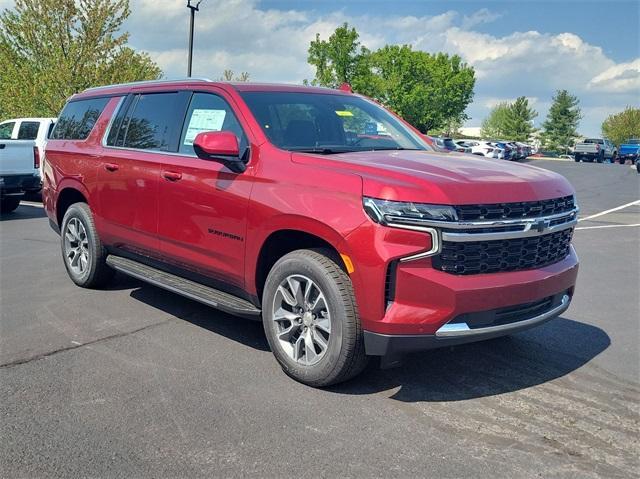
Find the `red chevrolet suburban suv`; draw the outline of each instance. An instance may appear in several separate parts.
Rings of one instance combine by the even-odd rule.
[[[51,224],[60,233],[63,261],[72,280],[79,286],[93,288],[105,284],[116,270],[238,316],[261,319],[270,347],[286,374],[311,386],[325,386],[352,378],[363,369],[369,356],[381,356],[388,366],[409,352],[497,337],[538,325],[566,311],[572,298],[579,264],[571,242],[578,211],[571,185],[558,174],[531,166],[433,150],[417,130],[375,102],[350,92],[299,86],[215,82],[193,79],[181,81],[159,81],[91,88],[69,99],[45,149],[43,198]]]

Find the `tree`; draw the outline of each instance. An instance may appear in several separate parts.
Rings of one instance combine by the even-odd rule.
[[[233,70],[227,69],[223,71],[223,75],[218,79],[221,81],[226,81],[245,82],[249,81],[250,75],[248,72],[242,72],[236,76]]]
[[[578,98],[570,94],[565,90],[558,90],[553,98],[553,102],[550,108],[546,119],[543,124],[543,131],[541,137],[543,148],[552,151],[563,151],[565,154],[578,136],[577,129],[579,122],[582,117]]]
[[[483,120],[480,133],[481,137],[491,139],[506,139],[508,138],[506,125],[511,105],[507,102],[501,102],[492,108],[492,109],[488,116]]]
[[[618,146],[631,138],[640,138],[640,108],[636,108],[628,106],[625,110],[619,113],[608,116],[602,124],[602,130],[603,136],[614,142]]]
[[[369,52],[365,47],[360,45],[358,40],[359,36],[355,28],[350,28],[345,22],[342,26],[338,27],[328,40],[321,40],[320,35],[316,33],[316,39],[311,41],[308,51],[308,63],[316,67],[315,79],[311,80],[311,84],[335,88],[339,87],[342,83],[354,84],[366,68],[366,62]]]
[[[528,141],[535,130],[531,122],[537,116],[537,112],[529,107],[528,100],[524,97],[518,97],[513,103],[505,102],[500,103],[493,108],[487,118],[482,122],[481,135],[486,138],[502,138],[514,141],[519,141],[524,142]]]
[[[475,76],[473,69],[462,62],[461,58],[456,55],[452,56],[440,53],[434,55],[421,51],[415,51],[408,45],[388,45],[371,54],[368,65],[371,69],[368,79],[359,85],[359,91],[376,99],[397,113],[410,123],[423,132],[444,127],[449,123],[461,122],[467,119],[464,111],[472,99]]]
[[[320,39],[319,33],[310,44],[308,62],[315,67],[315,77],[312,84],[335,88],[344,83],[349,83],[354,91],[372,97],[401,116],[423,132],[433,129],[443,128],[463,122],[467,118],[464,111],[472,99],[475,80],[474,70],[463,63],[459,55],[450,56],[440,53],[434,55],[421,51],[415,51],[408,45],[388,45],[372,53],[358,42],[358,32],[345,23],[332,34],[327,41]]]
[[[533,108],[529,107],[528,99],[522,95],[516,99],[508,108],[504,126],[506,131],[506,138],[514,141],[527,142],[535,130],[532,124],[533,119],[539,114]]]
[[[0,77],[0,116],[54,116],[58,114],[68,97],[89,87],[115,83],[159,78],[163,73],[147,54],[135,51],[127,46],[129,35],[119,30],[130,13],[128,0],[16,0],[14,9],[5,9],[0,16],[0,63],[2,70]]]

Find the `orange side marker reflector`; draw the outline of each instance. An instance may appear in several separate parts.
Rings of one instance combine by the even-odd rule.
[[[341,257],[344,263],[348,273],[351,274],[355,271],[353,264],[349,256],[345,254],[340,254]]]

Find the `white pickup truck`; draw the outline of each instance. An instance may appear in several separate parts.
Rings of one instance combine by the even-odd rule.
[[[581,142],[576,144],[574,150],[574,158],[576,162],[584,161],[593,162],[594,160],[600,163],[604,162],[607,158],[613,162],[617,156],[617,150],[614,144],[610,141],[606,139],[589,138]]]
[[[18,206],[25,192],[40,191],[42,184],[41,163],[47,138],[55,122],[53,118],[24,118],[4,121],[0,123],[0,213],[8,213],[14,211]]]

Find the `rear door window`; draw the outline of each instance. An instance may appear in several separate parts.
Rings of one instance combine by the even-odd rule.
[[[54,129],[51,134],[51,139],[60,140],[83,140],[88,137],[96,122],[110,98],[93,98],[91,99],[72,101],[67,104],[62,111]]]
[[[20,140],[35,140],[37,137],[40,124],[39,122],[27,121],[22,121],[19,127],[17,139]]]
[[[0,140],[7,140],[11,139],[11,137],[15,124],[15,122],[8,122],[10,123],[5,123],[1,125],[0,126]]]
[[[171,92],[169,93],[160,93],[140,94],[135,96],[127,113],[118,127],[118,131],[109,135],[107,143],[109,145],[143,150],[176,151],[184,112],[185,97],[184,92]]]

